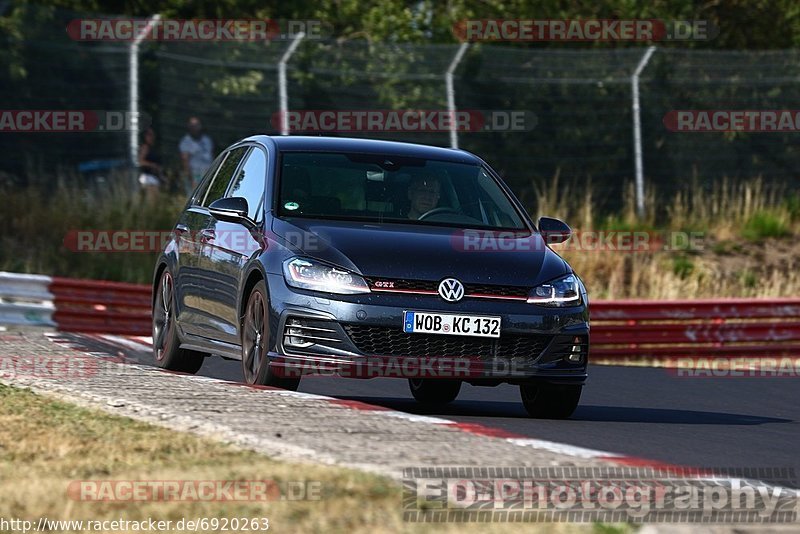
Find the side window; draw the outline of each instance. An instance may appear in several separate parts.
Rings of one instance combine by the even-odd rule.
[[[240,147],[231,151],[220,167],[216,176],[210,186],[206,194],[202,205],[206,207],[216,200],[222,198],[238,165],[243,158],[249,147]]]
[[[191,205],[199,205],[202,201],[218,168],[225,159],[228,153],[222,151],[212,163],[192,195],[191,200]]]
[[[253,148],[245,162],[242,166],[233,180],[227,195],[229,197],[243,197],[247,199],[248,205],[248,216],[257,222],[261,221],[266,176],[267,162],[265,153],[260,148]]]

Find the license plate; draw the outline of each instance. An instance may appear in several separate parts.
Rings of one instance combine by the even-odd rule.
[[[404,333],[424,333],[499,338],[501,317],[459,315],[409,311],[404,311]]]

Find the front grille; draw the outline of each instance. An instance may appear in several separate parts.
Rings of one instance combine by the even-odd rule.
[[[529,289],[525,287],[513,286],[492,285],[480,284],[467,284],[465,287],[465,292],[468,297],[471,294],[478,294],[495,296],[500,297],[518,297],[522,299],[527,299]]]
[[[489,359],[497,357],[504,358],[536,358],[545,348],[552,337],[547,335],[506,335],[497,339],[431,334],[408,334],[397,328],[344,324],[345,331],[359,351],[368,355],[404,357],[437,357]]]
[[[423,293],[438,292],[439,281],[414,280],[379,278],[369,277],[365,279],[372,290],[390,292],[394,291],[401,292],[419,292]],[[527,298],[530,289],[526,287],[486,284],[464,284],[465,290],[465,298],[475,295],[486,297],[507,298],[512,297],[522,300]],[[391,284],[391,287],[382,286],[379,284]]]

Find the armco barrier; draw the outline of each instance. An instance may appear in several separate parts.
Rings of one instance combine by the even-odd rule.
[[[95,332],[144,336],[151,334],[151,290],[149,286],[126,283],[73,279],[54,277],[50,285],[50,291],[54,296],[55,309],[54,318],[60,331]]]
[[[55,327],[62,331],[111,333],[129,335],[147,335],[151,334],[150,307],[150,288],[144,285],[21,274],[0,272],[0,324]]]
[[[618,301],[592,301],[591,357],[602,360],[646,359],[663,360],[685,357],[716,357],[800,355],[800,298],[777,298],[773,299],[732,299],[653,301],[634,300]],[[63,331],[112,333],[127,335],[146,336],[151,334],[150,308],[151,288],[145,285],[5,273],[0,273],[0,323],[52,325]]]
[[[36,275],[21,275],[13,273],[0,272],[0,324],[38,326],[57,326],[52,317],[54,311],[53,294],[48,290],[52,279],[48,276]]]
[[[595,301],[591,302],[591,356],[600,359],[654,359],[659,360],[688,357],[730,358],[737,357],[800,356],[800,298],[772,298],[768,299],[727,299],[652,301],[635,300]]]

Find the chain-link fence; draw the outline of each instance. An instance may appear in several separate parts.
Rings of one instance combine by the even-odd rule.
[[[45,6],[23,5],[12,9],[18,22],[0,36],[0,99],[4,121],[0,128],[0,178],[18,184],[36,184],[51,186],[56,183],[77,183],[82,178],[95,179],[115,168],[126,167],[129,163],[128,137],[124,131],[111,133],[89,132],[42,131],[33,124],[29,130],[20,130],[13,118],[13,111],[37,110],[43,112],[58,110],[80,110],[92,113],[110,111],[124,113],[129,107],[129,63],[128,46],[124,43],[93,43],[72,41],[66,34],[67,24],[77,15]]]
[[[522,131],[458,132],[458,146],[484,156],[518,192],[559,175],[559,179],[591,184],[610,209],[619,205],[621,194],[635,178],[632,75],[640,67],[641,150],[645,185],[664,195],[691,181],[709,186],[724,177],[734,180],[761,176],[767,182],[793,185],[800,163],[796,133],[690,133],[669,131],[663,120],[672,109],[795,109],[800,95],[800,51],[717,51],[658,48],[644,65],[645,47],[576,49],[530,48],[472,43],[456,64],[459,45],[410,45],[304,39],[288,58],[289,42],[143,43],[140,52],[140,109],[153,117],[160,150],[169,167],[179,169],[178,143],[189,116],[200,116],[217,149],[252,133],[278,133],[280,104],[279,63],[285,59],[288,110],[446,110],[450,102],[459,110],[500,110],[533,112],[536,126]],[[63,29],[70,16],[50,17],[49,32],[37,25],[34,16],[24,35],[7,36],[0,51],[2,66],[0,95],[6,109],[130,109],[129,44],[101,44],[70,41]],[[0,141],[4,155],[0,170],[20,182],[77,174],[93,161],[131,159],[127,136],[121,133],[41,134],[1,134]],[[450,146],[450,133],[445,131],[386,131],[339,134],[394,139]],[[446,73],[452,69],[452,101],[448,102]]]

